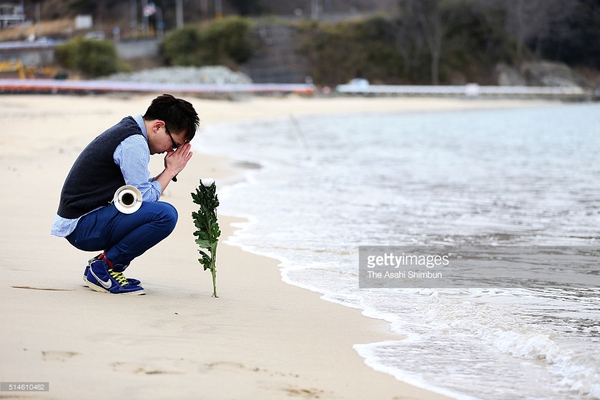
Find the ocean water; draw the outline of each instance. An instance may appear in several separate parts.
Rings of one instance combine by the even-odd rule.
[[[235,158],[248,168],[245,181],[220,187],[220,213],[248,218],[230,242],[249,251],[281,259],[282,280],[323,294],[323,299],[363,310],[365,316],[387,320],[391,329],[407,339],[354,345],[369,367],[393,375],[396,379],[461,399],[577,399],[600,398],[600,289],[552,286],[533,289],[492,287],[481,289],[358,289],[358,247],[364,245],[422,246],[459,243],[506,246],[599,246],[600,238],[600,104],[560,104],[540,108],[386,114],[352,114],[328,116],[291,116],[266,121],[208,126],[198,137],[195,150]]]

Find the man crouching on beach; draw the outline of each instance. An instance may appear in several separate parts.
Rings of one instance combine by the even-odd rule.
[[[114,294],[145,294],[139,280],[125,277],[123,273],[133,260],[168,236],[176,225],[178,214],[173,206],[159,200],[166,187],[185,167],[192,156],[191,143],[199,124],[199,117],[190,102],[165,94],[154,99],[144,115],[126,117],[97,137],[83,150],[73,165],[63,185],[58,210],[51,229],[53,235],[66,238],[73,246],[84,251],[104,251],[97,256],[89,260],[84,272],[84,279],[92,290]],[[134,186],[141,192],[143,202],[139,210],[129,214],[121,213],[111,201],[117,189],[124,185]],[[148,167],[151,155],[165,153],[164,170],[157,176],[151,179]]]

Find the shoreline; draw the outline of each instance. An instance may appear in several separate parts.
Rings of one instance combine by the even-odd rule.
[[[224,244],[219,247],[218,282],[219,299],[211,298],[211,275],[197,264],[197,247],[192,239],[193,225],[190,214],[194,207],[189,194],[198,185],[198,179],[210,176],[226,185],[229,180],[238,180],[242,170],[227,158],[196,153],[176,184],[171,184],[163,196],[178,208],[180,219],[174,233],[135,262],[128,274],[143,281],[148,295],[139,297],[101,295],[83,287],[81,276],[88,255],[70,246],[65,240],[49,236],[49,228],[57,206],[60,187],[75,157],[90,140],[124,116],[143,113],[154,95],[128,97],[0,96],[0,117],[7,127],[0,153],[7,196],[3,197],[5,219],[0,260],[0,294],[5,327],[0,334],[0,382],[50,382],[50,390],[34,398],[80,398],[91,386],[105,381],[101,397],[128,398],[280,398],[285,397],[322,398],[432,399],[445,397],[398,381],[393,376],[370,369],[352,346],[356,344],[402,339],[390,331],[388,322],[365,317],[361,311],[320,299],[320,294],[283,282],[277,260],[245,252],[237,246]],[[432,111],[546,105],[556,102],[536,101],[494,101],[435,99],[306,99],[294,98],[258,98],[236,103],[188,98],[198,110],[202,125],[299,115],[357,112]],[[219,216],[223,242],[231,235],[242,218]],[[150,164],[151,173],[160,173],[163,160],[159,155]]]
[[[398,380],[391,374],[370,366],[353,346],[381,341],[405,340],[404,336],[392,332],[387,321],[365,315],[362,309],[352,308],[340,303],[326,299],[323,294],[286,280],[282,275],[282,261],[273,256],[245,249],[243,245],[231,243],[230,238],[239,230],[244,230],[239,226],[250,222],[246,217],[219,214],[219,220],[222,231],[218,255],[219,259],[218,264],[226,267],[231,263],[221,255],[223,247],[227,245],[226,253],[228,257],[234,253],[239,254],[239,259],[257,259],[247,263],[249,267],[261,265],[261,278],[269,278],[264,284],[269,290],[277,289],[282,294],[275,296],[280,300],[287,296],[297,301],[302,297],[297,309],[290,311],[302,319],[292,331],[307,336],[303,322],[309,320],[315,319],[313,314],[307,316],[305,308],[320,312],[318,326],[331,325],[325,329],[328,333],[324,338],[319,330],[303,340],[309,342],[296,344],[300,349],[296,352],[294,361],[304,371],[303,375],[297,374],[296,378],[303,377],[314,383],[336,382],[334,386],[343,383],[345,387],[340,394],[340,388],[330,391],[320,388],[316,383],[307,390],[289,386],[284,391],[288,397],[317,398],[334,398],[415,399],[443,399],[456,398],[443,388],[428,388]],[[225,182],[221,188],[236,182],[245,181],[244,168],[240,164],[247,161],[202,153],[202,157],[210,157],[211,171],[219,177],[217,182]],[[229,297],[236,295],[227,293],[230,289],[239,294],[237,288],[222,289],[222,279],[231,285],[241,273],[230,269],[221,270],[218,265],[217,272],[217,288],[220,301],[224,292]],[[276,369],[286,369],[293,361],[285,359],[275,361]],[[209,271],[203,271],[206,288],[210,296],[211,283]],[[326,354],[326,360],[320,360],[315,366],[313,353],[317,353],[319,358]],[[332,349],[339,345],[343,346],[332,354]],[[300,357],[306,353],[309,358]],[[253,360],[262,358],[259,354]],[[280,307],[272,304],[269,308]],[[314,349],[315,345],[319,346],[320,350]],[[375,388],[371,385],[377,385],[382,387]],[[369,372],[361,371],[365,367]],[[265,398],[263,393],[258,398]]]

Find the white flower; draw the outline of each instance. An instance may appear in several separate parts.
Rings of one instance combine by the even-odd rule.
[[[202,179],[201,182],[205,187],[209,187],[213,185],[215,181],[214,180],[213,178],[205,178],[207,179]]]

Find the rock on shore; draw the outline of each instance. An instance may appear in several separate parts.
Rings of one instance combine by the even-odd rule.
[[[143,70],[138,72],[126,73],[118,73],[107,77],[101,78],[104,80],[136,82],[166,83],[181,84],[251,84],[252,80],[246,75],[240,72],[235,72],[224,66],[186,67],[179,66],[177,67],[166,67]]]

